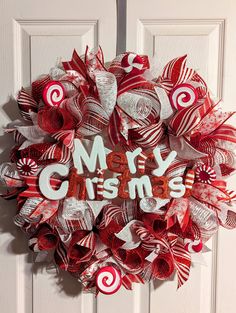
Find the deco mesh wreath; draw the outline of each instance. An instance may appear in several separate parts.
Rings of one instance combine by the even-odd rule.
[[[236,195],[227,189],[226,179],[235,169],[236,128],[226,123],[233,113],[221,111],[221,103],[214,103],[209,94],[206,84],[196,71],[186,66],[186,56],[176,58],[168,63],[158,78],[150,78],[151,74],[148,57],[126,52],[116,57],[106,68],[101,48],[96,51],[87,51],[82,58],[74,51],[71,61],[65,62],[52,69],[49,74],[33,82],[30,91],[22,89],[17,98],[18,107],[22,118],[9,124],[4,131],[13,135],[16,143],[10,154],[10,162],[2,164],[0,169],[1,181],[6,191],[1,196],[7,199],[17,198],[17,214],[14,221],[29,237],[29,247],[39,255],[53,252],[55,265],[69,272],[82,283],[85,290],[110,294],[116,292],[121,285],[130,290],[134,282],[144,283],[155,279],[166,280],[176,271],[179,288],[188,278],[193,254],[206,251],[205,244],[217,231],[220,225],[229,229],[236,228],[236,214],[232,209]]]

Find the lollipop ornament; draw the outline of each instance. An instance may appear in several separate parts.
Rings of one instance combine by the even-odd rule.
[[[51,81],[44,87],[43,94],[43,100],[46,105],[50,107],[58,107],[65,98],[65,90],[63,84],[58,81]]]
[[[99,291],[104,294],[109,295],[113,294],[117,292],[121,286],[121,281],[122,283],[120,272],[115,268],[111,266],[108,266],[101,268],[98,272],[96,276],[96,285]]]
[[[186,84],[182,84],[175,86],[170,94],[170,100],[171,104],[174,109],[180,110],[195,104],[196,103],[198,99],[198,95],[196,90],[192,85],[185,83]]]

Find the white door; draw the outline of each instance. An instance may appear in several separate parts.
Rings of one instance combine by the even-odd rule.
[[[76,313],[121,313],[231,313],[235,312],[234,297],[236,293],[236,254],[234,247],[236,232],[223,230],[209,245],[213,252],[208,253],[205,258],[207,267],[196,265],[193,269],[188,283],[176,292],[176,282],[142,286],[136,285],[132,293],[121,288],[118,293],[112,296],[99,295],[97,299],[88,294],[81,295],[78,283],[68,275],[56,275],[54,271],[38,265],[32,267],[31,260],[28,256],[27,240],[16,228],[10,219],[15,213],[14,204],[1,199],[0,218],[0,313],[62,313],[67,312]],[[60,0],[45,1],[15,0],[0,0],[0,81],[1,127],[16,117],[11,95],[15,95],[22,85],[26,86],[41,73],[47,73],[58,56],[68,60],[74,47],[82,54],[87,44],[91,47],[101,44],[107,61],[115,57],[116,39],[116,0],[87,1],[77,0],[64,1]],[[148,54],[151,58],[156,53],[161,65],[174,57],[188,53],[190,64],[199,70],[208,82],[213,93],[224,100],[226,109],[232,110],[236,77],[236,63],[234,55],[236,51],[236,43],[234,31],[236,27],[236,2],[232,0],[197,0],[168,1],[154,0],[127,0],[127,50]],[[0,147],[12,146],[5,137],[0,137]],[[7,159],[7,154],[2,149],[1,162]]]
[[[87,1],[77,0],[42,0],[38,1],[24,0],[0,0],[0,7],[0,102],[1,106],[0,123],[1,128],[10,121],[17,118],[17,112],[13,98],[22,86],[27,86],[40,74],[47,73],[60,56],[64,60],[70,60],[74,48],[82,55],[85,51],[86,44],[92,48],[101,44],[107,61],[115,57],[116,41],[116,0],[91,0]],[[89,295],[80,295],[79,284],[68,275],[63,275],[58,278],[55,273],[38,265],[32,267],[28,252],[27,242],[24,235],[14,225],[12,219],[15,213],[15,204],[1,200],[0,224],[0,313],[31,313],[54,312],[61,313],[68,312],[91,313],[96,311],[93,296]],[[7,154],[12,143],[5,136],[0,138],[1,152],[1,162],[7,159]]]
[[[225,104],[225,110],[231,111],[235,110],[236,63],[235,59],[236,49],[235,31],[236,27],[236,2],[232,0],[183,0],[179,1],[173,0],[164,1],[156,0],[143,1],[139,0],[128,0],[127,19],[127,50],[136,51],[140,53],[147,54],[151,57],[155,56],[158,65],[163,65],[173,58],[187,54],[190,65],[199,71],[206,80],[215,97],[222,98]],[[205,255],[206,266],[195,265],[191,272],[189,282],[176,293],[176,283],[170,282],[150,287],[150,296],[146,290],[140,292],[142,298],[145,303],[145,308],[134,312],[165,313],[235,313],[236,277],[236,250],[234,244],[236,240],[236,232],[221,229],[218,236],[208,245],[212,252]],[[232,186],[235,181],[235,176],[232,180]]]

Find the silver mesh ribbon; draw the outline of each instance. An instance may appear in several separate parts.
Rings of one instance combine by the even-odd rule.
[[[135,119],[145,119],[151,112],[153,104],[151,100],[146,97],[134,93],[128,92],[126,92],[122,94],[117,98],[117,102],[120,108],[126,112],[127,114]]]
[[[193,221],[197,224],[200,229],[202,234],[202,238],[203,242],[206,242],[213,234],[217,232],[219,226],[218,223],[218,219],[215,211],[212,210],[202,203],[191,197],[189,203],[189,208],[191,213],[191,217]]]
[[[117,93],[117,84],[115,76],[111,73],[104,71],[95,71],[95,79],[98,92],[101,104],[109,117],[112,113],[114,109],[116,103]]]

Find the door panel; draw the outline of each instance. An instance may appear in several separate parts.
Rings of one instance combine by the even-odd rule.
[[[219,1],[188,1],[184,0],[180,2],[172,0],[166,1],[149,0],[144,10],[143,1],[129,0],[127,10],[127,50],[150,55],[157,76],[160,72],[160,69],[171,59],[188,53],[188,64],[197,70],[206,80],[211,91],[216,99],[223,99],[225,110],[234,110],[234,83],[236,79],[236,64],[234,57],[236,50],[236,42],[234,32],[236,25],[236,3],[229,0],[223,2]],[[236,251],[231,247],[236,238],[236,232],[221,229],[217,237],[207,243],[212,252],[204,253],[205,265],[195,264],[191,271],[189,282],[176,292],[176,282],[158,283],[151,286],[150,291],[149,313],[167,313],[171,312],[180,313],[206,313],[235,312],[235,307],[232,299],[236,292],[236,283],[234,282],[236,275],[235,263],[236,259]],[[229,181],[233,186],[234,178]]]
[[[169,61],[177,56],[188,54],[189,58],[189,66],[196,68],[199,72],[207,81],[210,89],[215,96],[222,97],[222,74],[223,68],[224,36],[225,22],[223,19],[211,20],[212,19],[204,20],[164,20],[158,20],[140,19],[137,24],[137,50],[148,55],[156,60],[160,69]]]
[[[103,49],[106,60],[110,60],[115,57],[116,41],[116,2],[108,0],[93,1],[71,0],[67,2],[60,0],[54,1],[2,0],[0,4],[0,43],[1,47],[0,56],[0,82],[1,90],[0,95],[1,113],[0,125],[2,129],[10,120],[18,118],[17,111],[13,98],[21,87],[28,85],[41,74],[48,73],[49,69],[55,65],[59,59],[70,60],[74,47],[82,55],[85,51],[86,44],[91,48],[100,44]],[[32,265],[32,259],[29,253],[25,236],[13,225],[12,218],[15,213],[15,203],[1,200],[0,205],[0,262],[1,266],[0,277],[0,301],[2,313],[13,313],[70,312],[91,313],[96,312],[96,301],[94,296],[90,294],[81,294],[80,285],[76,280],[66,273],[58,274],[46,264],[38,264]],[[1,130],[0,144],[1,148],[1,162],[8,160],[8,152],[13,143]]]

